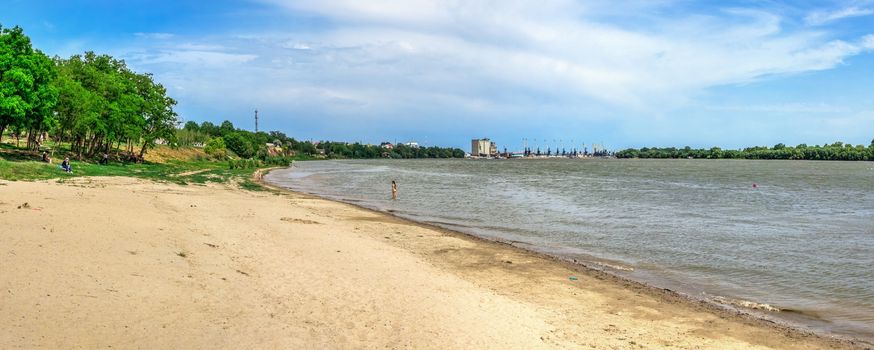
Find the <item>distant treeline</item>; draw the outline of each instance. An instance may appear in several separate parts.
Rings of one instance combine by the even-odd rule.
[[[718,147],[707,149],[693,149],[689,147],[681,148],[656,148],[626,149],[615,153],[616,158],[655,158],[659,159],[678,158],[721,159],[774,159],[797,160],[842,160],[849,161],[874,160],[874,139],[869,146],[845,144],[841,142],[830,144],[809,146],[805,144],[801,144],[794,147],[785,145],[781,143],[771,147],[751,147],[740,150],[725,150]]]
[[[392,148],[358,143],[334,142],[321,142],[299,141],[279,131],[261,132],[253,132],[235,128],[231,122],[226,120],[219,125],[206,121],[199,124],[193,121],[187,122],[181,129],[177,130],[175,139],[179,146],[203,146],[208,154],[221,158],[227,156],[229,151],[242,158],[262,158],[272,155],[290,156],[295,155],[322,156],[329,158],[352,159],[389,158],[464,158],[464,152],[459,149],[435,147],[413,147],[405,145],[397,145]],[[268,143],[274,146],[270,149],[266,148]]]
[[[232,155],[246,159],[257,157],[262,159],[269,156],[313,155],[319,153],[312,143],[298,141],[282,132],[276,131],[265,132],[261,131],[255,132],[236,128],[230,121],[225,120],[219,126],[207,121],[198,124],[193,121],[186,122],[183,127],[177,130],[173,141],[175,145],[187,147],[203,147],[207,154],[219,159]],[[272,144],[274,148],[268,148],[268,143]]]
[[[381,146],[356,143],[351,144],[335,142],[323,142],[318,145],[325,151],[326,156],[337,158],[344,158],[361,159],[386,157],[398,159],[423,158],[464,158],[465,154],[463,150],[456,148],[426,147],[415,147],[402,144],[395,145],[390,149]]]

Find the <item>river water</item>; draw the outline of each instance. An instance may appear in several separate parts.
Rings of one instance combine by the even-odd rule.
[[[874,341],[874,162],[755,161],[746,160],[594,160],[543,159],[539,160],[389,160],[296,162],[292,168],[271,172],[266,180],[280,186],[393,213],[400,216],[480,236],[512,242],[525,248],[576,259],[616,274],[719,303],[756,308],[752,312],[822,332]],[[399,201],[390,201],[390,180],[398,181]],[[783,311],[768,311],[769,306]]]

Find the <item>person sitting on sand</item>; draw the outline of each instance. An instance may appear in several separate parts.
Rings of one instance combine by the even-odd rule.
[[[72,168],[68,157],[67,158],[66,156],[64,160],[60,166],[61,169],[68,173],[72,173]]]
[[[397,185],[395,180],[392,180],[391,185],[392,200],[397,200],[397,192],[398,190]]]

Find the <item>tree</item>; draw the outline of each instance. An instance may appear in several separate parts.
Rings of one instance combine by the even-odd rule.
[[[795,147],[788,147],[780,143],[771,148],[759,146],[746,148],[742,150],[723,150],[717,147],[706,150],[702,149],[678,152],[673,148],[654,148],[628,149],[620,151],[615,154],[618,158],[679,158],[692,153],[694,158],[757,159],[796,159],[819,160],[846,160],[850,161],[863,160],[874,160],[874,147],[869,146],[846,144],[842,142],[837,142],[830,144],[809,146],[805,144],[800,144]]]
[[[217,137],[221,136],[219,128],[212,123],[207,121],[205,121],[201,123],[200,128],[201,131],[211,136]]]
[[[226,145],[223,138],[217,137],[209,140],[204,147],[204,151],[211,156],[218,159],[227,157],[227,150]]]
[[[184,130],[193,131],[200,131],[200,127],[196,122],[192,121],[187,121],[189,122],[186,122],[183,128]]]
[[[56,58],[55,65],[58,75],[53,84],[61,91],[54,111],[59,120],[56,136],[58,140],[71,140],[71,149],[80,155],[91,156],[98,152],[109,152],[114,146],[117,150],[125,142],[127,152],[133,156],[136,145],[140,147],[138,154],[140,159],[160,138],[174,144],[176,137],[177,116],[173,109],[177,101],[167,96],[167,91],[162,85],[155,82],[150,74],[139,74],[129,69],[124,62],[107,55],[97,55],[91,51],[81,55],[75,55],[67,59]]]
[[[173,109],[177,102],[166,95],[166,89],[160,84],[155,83],[150,74],[137,75],[138,87],[138,91],[143,100],[141,112],[145,120],[143,131],[142,140],[143,141],[140,153],[140,158],[143,157],[148,147],[153,147],[157,139],[163,139],[171,144],[175,144],[175,131],[178,124],[177,115]]]
[[[61,128],[59,138],[69,137],[72,142],[72,148],[80,155],[92,155],[100,151],[108,151],[114,143],[120,144],[127,140],[128,151],[133,153],[133,146],[146,134],[146,101],[147,93],[142,81],[149,78],[129,70],[124,62],[107,55],[98,55],[92,52],[87,52],[83,55],[75,55],[68,59],[57,59],[56,64],[60,77],[57,83],[65,88],[60,99],[61,103],[56,110],[61,118]]]
[[[228,149],[235,153],[238,156],[242,158],[250,158],[255,155],[256,149],[252,145],[241,133],[237,132],[232,132],[222,136]]]
[[[19,131],[28,130],[28,145],[33,147],[35,135],[52,128],[57,123],[52,112],[58,96],[57,88],[52,84],[56,74],[51,60],[39,50],[34,50],[29,39],[20,27],[16,26],[10,29],[0,27],[0,140],[7,127],[11,126]]]
[[[223,136],[235,131],[236,130],[235,128],[231,122],[227,120],[224,120],[219,128],[220,137],[221,136]]]

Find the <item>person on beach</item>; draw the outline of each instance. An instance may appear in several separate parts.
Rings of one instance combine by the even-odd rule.
[[[397,184],[395,180],[392,180],[391,185],[392,200],[397,200],[397,193],[398,189],[397,188]]]
[[[69,159],[69,157],[65,157],[65,159],[64,160],[60,166],[64,171],[68,173],[72,173],[72,168]]]

